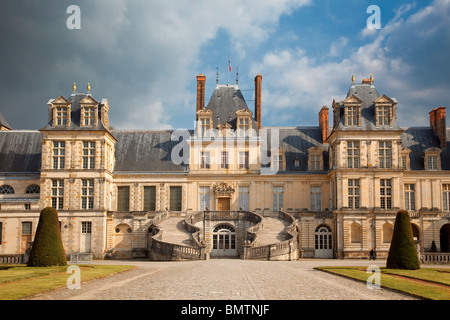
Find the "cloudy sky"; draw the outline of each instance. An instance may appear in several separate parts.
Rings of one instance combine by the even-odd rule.
[[[73,82],[77,83],[77,92],[84,92],[89,81],[92,95],[98,100],[108,98],[110,105],[110,120],[115,129],[144,129],[193,128],[195,116],[196,74],[206,74],[206,101],[210,98],[216,84],[216,67],[219,71],[219,83],[235,83],[237,67],[239,72],[239,84],[250,108],[254,105],[254,77],[259,73],[263,75],[262,112],[263,126],[318,126],[318,111],[326,104],[329,108],[334,98],[345,98],[354,73],[358,83],[373,74],[378,92],[398,99],[398,117],[400,126],[428,126],[428,111],[439,106],[450,106],[450,0],[419,1],[331,0],[211,0],[147,1],[142,0],[48,1],[0,1],[0,110],[14,129],[40,129],[47,122],[47,101],[60,95],[71,96]],[[366,11],[371,4],[380,7],[381,29],[369,29],[367,23],[374,13]],[[74,16],[66,10],[71,4],[80,7],[80,29],[68,29],[67,24]],[[228,74],[228,58],[233,70]]]

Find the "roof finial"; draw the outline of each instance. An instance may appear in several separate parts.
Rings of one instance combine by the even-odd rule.
[[[355,81],[355,76],[356,75],[352,74],[352,85]]]
[[[75,94],[76,90],[76,84],[74,81],[73,86],[73,91]]]
[[[371,74],[370,79],[371,83],[374,83],[374,79],[373,74]]]
[[[90,93],[91,87],[89,82],[88,81],[87,89],[88,93]]]
[[[218,69],[220,68],[216,67],[216,84],[220,83],[219,82],[219,73]]]
[[[238,67],[237,66],[236,79],[236,85],[238,85],[239,79]]]

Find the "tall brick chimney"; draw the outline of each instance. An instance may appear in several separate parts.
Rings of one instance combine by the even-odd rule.
[[[206,77],[202,74],[201,74],[197,76],[197,106],[196,110],[197,112],[200,110],[204,109],[205,105],[205,87]]]
[[[322,134],[323,143],[328,143],[327,141],[329,133],[329,108],[325,106],[324,106],[319,113],[319,124]]]
[[[432,128],[434,132],[438,137],[439,138],[440,146],[442,149],[446,148],[446,108],[442,106],[439,107],[434,109],[429,113],[430,119],[430,125]]]
[[[255,120],[257,121],[257,125],[258,129],[261,129],[261,88],[262,76],[263,75],[259,74],[255,77]]]

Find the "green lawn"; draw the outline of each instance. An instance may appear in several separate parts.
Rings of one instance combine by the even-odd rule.
[[[442,268],[422,268],[418,270],[404,270],[380,268],[381,274],[381,287],[388,288],[407,293],[420,298],[435,300],[450,300],[450,269]],[[366,272],[367,267],[318,267],[315,269],[340,275],[361,281],[366,282],[371,274]]]
[[[66,287],[68,278],[73,274],[67,272],[69,265],[65,266],[45,267],[29,267],[22,265],[13,265],[11,266],[0,266],[0,300],[12,300],[21,299],[35,295],[39,293],[60,288]],[[79,265],[81,278],[81,287],[83,282],[105,277],[116,273],[134,269],[134,266],[116,265],[93,265]]]

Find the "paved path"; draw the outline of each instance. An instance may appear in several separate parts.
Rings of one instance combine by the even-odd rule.
[[[249,261],[234,259],[213,259],[205,261],[169,262],[133,261],[95,261],[100,264],[133,264],[139,268],[121,274],[102,279],[84,283],[79,290],[62,289],[33,297],[34,300],[141,300],[279,300],[361,300],[382,300],[411,299],[411,297],[383,289],[379,290],[369,290],[365,284],[312,269],[321,265],[356,265],[367,266],[369,262],[358,260],[315,260],[283,261]],[[386,261],[376,261],[369,264],[384,266]]]

